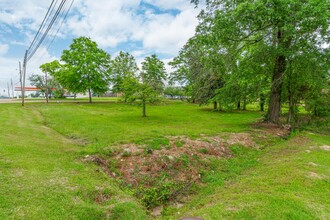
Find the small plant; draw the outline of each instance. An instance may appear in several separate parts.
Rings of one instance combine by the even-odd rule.
[[[197,151],[204,154],[206,154],[208,153],[208,149],[204,148],[202,148]]]
[[[211,143],[211,141],[207,138],[203,137],[199,139],[204,142]]]
[[[190,161],[189,157],[185,154],[181,154],[179,159],[183,164],[184,166],[188,166],[190,163]]]
[[[166,144],[165,149],[169,150],[173,147],[171,145],[167,145]]]
[[[176,141],[175,143],[176,147],[180,148],[181,147],[183,146],[185,142],[181,140],[180,141]]]
[[[118,153],[118,149],[107,147],[105,148],[101,148],[99,151],[101,155],[106,156],[113,156]]]
[[[132,152],[126,150],[122,153],[122,157],[128,157],[132,155]]]
[[[154,139],[148,142],[147,145],[150,149],[156,150],[160,150],[162,147],[169,146],[170,144],[169,140],[166,138],[158,138]]]
[[[153,153],[153,149],[152,149],[148,147],[148,148],[145,149],[145,155],[149,155]]]
[[[183,188],[183,184],[176,183],[170,182],[159,182],[156,186],[148,188],[142,187],[142,186],[138,188],[136,192],[136,196],[141,199],[144,205],[148,208],[152,208],[160,205],[165,204],[179,191]]]

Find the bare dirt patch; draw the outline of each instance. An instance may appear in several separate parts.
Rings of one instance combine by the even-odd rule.
[[[197,164],[201,164],[210,158],[219,157],[231,157],[230,150],[225,146],[225,142],[215,141],[192,140],[186,137],[173,137],[169,139],[169,145],[161,147],[161,149],[157,150],[147,148],[143,149],[136,146],[124,149],[123,152],[114,157],[119,172],[128,184],[135,186],[142,184],[146,186],[153,186],[154,182],[151,180],[159,178],[161,176],[169,176],[178,182],[194,182],[199,180],[200,176],[199,166]]]
[[[313,179],[323,179],[327,177],[323,175],[321,175],[317,174],[319,173],[313,172],[309,172],[308,177],[309,177]]]
[[[252,127],[257,129],[261,132],[275,136],[282,137],[287,137],[291,132],[291,127],[287,125],[280,125],[269,123],[261,122],[257,122],[259,123],[255,123]]]
[[[227,141],[228,144],[231,145],[236,144],[240,144],[240,145],[252,148],[253,147],[257,147],[257,145],[253,140],[253,139],[250,134],[246,133],[234,133],[230,135],[228,140]]]
[[[311,162],[309,162],[308,165],[314,167],[320,166],[318,164]]]
[[[83,160],[86,162],[91,162],[99,166],[101,170],[109,176],[117,179],[124,186],[134,189],[136,196],[141,199],[145,206],[151,209],[161,206],[166,203],[178,201],[177,199],[192,193],[191,189],[197,184],[201,184],[203,173],[212,170],[212,161],[223,158],[228,158],[233,157],[229,146],[237,144],[251,148],[257,146],[253,139],[252,135],[245,133],[226,133],[221,136],[214,136],[210,137],[203,135],[197,139],[193,139],[183,136],[167,137],[151,140],[141,145],[133,144],[126,144],[107,148],[105,155],[87,155]],[[157,208],[154,214],[160,212]],[[96,199],[102,201],[102,197],[98,198]]]
[[[326,145],[322,145],[324,146],[320,146],[320,148],[321,150],[330,151],[330,146]]]
[[[151,143],[162,143],[156,146],[146,144],[142,145],[131,144],[127,144],[114,147],[114,150],[106,156],[96,155],[88,155],[82,160],[98,165],[102,171],[111,177],[119,180],[121,184],[135,189],[137,197],[141,199],[148,208],[156,207],[173,200],[179,196],[187,194],[193,185],[201,181],[201,172],[209,169],[210,160],[215,159],[232,157],[229,145],[236,143],[243,143],[239,135],[231,139],[230,144],[225,140],[219,137],[202,137],[199,139],[193,140],[187,137],[182,136],[176,137],[166,137]],[[102,196],[96,198],[97,202],[103,200]]]

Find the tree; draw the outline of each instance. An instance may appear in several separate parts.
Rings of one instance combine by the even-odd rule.
[[[182,87],[171,86],[167,86],[169,87],[166,87],[164,91],[164,95],[166,95],[170,97],[172,99],[178,98],[182,99],[182,98],[184,95]]]
[[[38,74],[34,74],[29,77],[29,81],[30,80],[32,86],[36,86],[42,93],[44,93],[48,103],[48,98],[49,98],[53,96],[57,98],[63,97],[64,91],[63,89],[55,79],[50,77],[46,80],[46,76],[36,75]]]
[[[330,110],[329,103],[330,97],[329,99],[330,71],[330,64],[328,61],[330,58],[330,50],[319,53],[313,52],[318,48],[309,48],[307,53],[301,53],[291,57],[288,61],[288,66],[284,81],[283,94],[282,93],[283,100],[287,100],[289,108],[287,119],[287,123],[291,123],[292,119],[294,123],[298,122],[297,112],[298,114],[298,105],[301,105],[303,100],[307,109],[317,116],[329,114]]]
[[[151,57],[146,57],[142,64],[142,68],[139,75],[135,76],[127,77],[124,81],[123,85],[125,93],[129,102],[133,102],[140,99],[142,106],[142,117],[146,117],[146,103],[154,103],[160,100],[162,93],[164,89],[164,82],[166,79],[166,73],[164,65],[162,61],[158,59],[156,55],[152,55]]]
[[[271,83],[269,99],[269,106],[266,121],[275,123],[279,123],[279,119],[281,110],[283,85],[288,70],[289,60],[297,56],[302,53],[306,53],[306,48],[314,47],[317,49],[313,51],[314,57],[318,57],[322,52],[322,45],[329,43],[330,39],[329,27],[330,19],[329,9],[330,7],[330,2],[326,0],[308,0],[304,1],[298,0],[283,1],[275,0],[258,0],[254,1],[244,0],[239,1],[223,0],[212,0],[207,1],[208,11],[202,11],[200,15],[202,28],[197,29],[197,35],[199,30],[208,30],[208,37],[207,44],[218,45],[219,48],[231,48],[228,52],[228,56],[235,57],[240,57],[236,54],[242,55],[253,46],[259,50],[249,50],[252,52],[251,57],[259,56],[259,63],[266,65],[268,70],[267,74],[271,79]],[[191,1],[198,4],[198,0]],[[305,60],[309,66],[309,60]]]
[[[96,43],[89,38],[85,37],[80,37],[73,40],[73,42],[68,50],[64,50],[62,54],[61,59],[65,63],[60,71],[57,73],[58,75],[59,82],[65,86],[69,90],[75,93],[88,91],[89,97],[89,102],[92,103],[92,92],[100,94],[106,92],[108,89],[108,84],[110,72],[110,55],[98,47]]]
[[[212,51],[212,48],[208,48],[200,43],[201,36],[192,37],[181,50],[178,56],[176,57],[169,63],[174,70],[171,74],[171,83],[178,83],[185,87],[184,89],[194,102],[197,102],[201,104],[207,104],[211,101],[214,102],[214,108],[217,109],[217,102],[215,99],[216,91],[223,86],[223,73],[224,64],[221,58],[221,54],[217,54]]]
[[[51,78],[48,76],[53,76],[61,69],[61,65],[58,60],[54,60],[53,62],[47,63],[41,65],[40,68],[45,74],[45,81],[44,83],[45,85],[48,89],[45,90],[46,100],[48,104],[48,95],[49,93],[51,97],[52,92],[53,94],[54,92],[54,97],[60,98],[63,97],[64,93],[64,89],[63,88],[55,78]],[[54,91],[52,90],[55,89]]]
[[[38,75],[36,74],[32,74],[29,78],[30,81],[32,86],[34,86],[39,89],[40,89],[41,92],[44,93],[46,98],[48,99],[48,96],[51,96],[52,90],[49,86],[46,86],[46,83],[45,76]]]
[[[128,53],[127,53],[120,51],[119,55],[113,60],[111,60],[111,81],[113,84],[112,91],[115,93],[123,93],[126,102],[127,96],[127,94],[125,94],[124,83],[127,79],[128,80],[136,75],[139,69],[138,69],[134,56],[133,56]]]

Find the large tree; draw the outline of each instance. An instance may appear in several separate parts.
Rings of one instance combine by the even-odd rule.
[[[62,54],[61,59],[65,63],[62,68],[63,69],[57,73],[59,74],[58,78],[63,85],[65,85],[68,90],[75,93],[80,92],[84,93],[87,91],[89,95],[89,102],[92,103],[92,93],[102,94],[108,90],[109,83],[110,67],[110,55],[103,50],[99,48],[96,43],[89,38],[85,37],[80,37],[73,40],[73,42],[68,50],[64,50]]]
[[[200,43],[201,36],[195,36],[188,41],[180,51],[179,55],[170,62],[169,63],[174,71],[171,74],[171,83],[178,83],[183,86],[187,96],[190,96],[190,98],[193,102],[197,102],[201,104],[207,104],[210,102],[214,102],[216,109],[217,103],[215,99],[216,91],[223,86],[223,73],[224,63],[220,53],[214,53],[211,48],[206,47]]]
[[[268,73],[271,80],[271,85],[269,99],[269,106],[266,120],[278,124],[281,110],[283,83],[287,72],[288,74],[288,62],[303,53],[307,53],[306,48],[314,47],[313,54],[315,58],[324,52],[321,46],[329,43],[330,4],[329,0],[257,0],[253,1],[247,0],[234,1],[230,0],[211,0],[207,2],[208,10],[204,11],[200,14],[202,28],[197,29],[197,32],[208,30],[208,35],[207,44],[217,45],[219,49],[226,48],[229,57],[240,57],[236,55],[243,55],[248,51],[252,52],[249,57],[254,57],[258,56],[258,62],[264,66],[267,65]],[[309,66],[310,60],[304,60],[305,64]],[[257,47],[259,50],[251,50],[250,47]],[[198,0],[193,0],[192,2],[198,3]],[[254,51],[258,52],[254,55]],[[231,67],[235,68],[233,64]]]

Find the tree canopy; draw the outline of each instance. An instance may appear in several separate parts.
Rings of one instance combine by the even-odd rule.
[[[304,1],[296,0],[258,0],[254,1],[244,0],[239,1],[223,0],[211,0],[206,2],[208,8],[199,14],[200,23],[196,30],[196,34],[181,51],[180,55],[174,61],[177,75],[184,73],[193,90],[192,94],[196,93],[202,86],[198,83],[205,83],[209,77],[194,78],[194,72],[199,72],[198,76],[207,76],[210,69],[219,70],[221,74],[214,74],[217,71],[210,71],[218,80],[223,80],[223,84],[216,85],[218,89],[213,97],[214,88],[212,86],[208,89],[204,86],[207,99],[212,100],[216,99],[236,101],[240,99],[256,98],[267,93],[269,102],[267,115],[265,119],[270,122],[279,123],[282,104],[288,100],[290,104],[290,113],[294,113],[294,107],[302,98],[307,104],[310,97],[322,97],[322,93],[328,84],[329,80],[329,65],[326,60],[329,59],[329,52],[330,34],[330,2],[326,0],[308,0]],[[191,41],[194,41],[193,52],[198,54],[194,58],[187,48],[191,48]],[[192,0],[191,2],[198,4],[198,0]],[[313,85],[320,85],[317,90]],[[309,82],[307,88],[304,82]],[[303,90],[304,95],[298,93]],[[199,64],[198,68],[194,67]]]
[[[119,55],[113,60],[111,60],[111,77],[112,87],[112,92],[117,93],[122,93],[126,101],[127,94],[125,94],[124,82],[135,76],[138,72],[139,69],[138,69],[134,56],[133,56],[126,52],[120,51]]]
[[[94,93],[101,94],[105,92],[109,89],[109,84],[108,80],[110,72],[110,55],[98,47],[96,43],[89,38],[85,37],[81,37],[74,39],[68,50],[64,50],[62,54],[61,59],[65,63],[62,68],[61,71],[57,72],[58,77],[57,77],[61,84],[65,85],[67,89],[75,93],[81,92],[84,93],[88,90],[89,98],[89,102],[92,102],[92,92]]]

